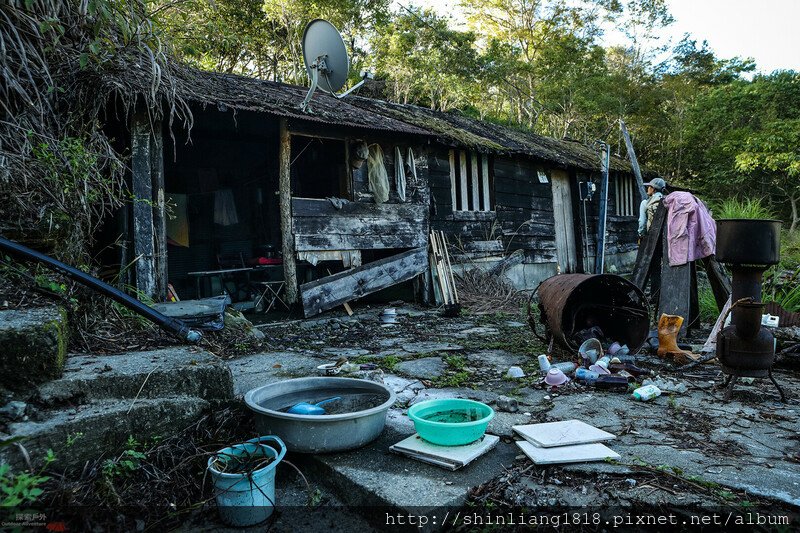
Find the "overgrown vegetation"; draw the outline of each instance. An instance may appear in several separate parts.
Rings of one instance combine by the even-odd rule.
[[[760,198],[746,198],[742,200],[734,197],[723,200],[713,208],[713,214],[716,219],[770,219],[775,218],[772,210],[765,206]]]

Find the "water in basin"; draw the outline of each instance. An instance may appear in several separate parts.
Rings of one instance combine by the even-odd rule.
[[[302,402],[314,404],[333,397],[340,397],[342,399],[322,405],[326,415],[332,415],[356,412],[379,406],[388,400],[388,395],[379,394],[371,390],[347,388],[325,388],[317,390],[311,389],[303,391],[298,391],[265,399],[259,403],[261,407],[275,411],[286,412],[295,405]]]
[[[435,411],[429,414],[422,415],[421,418],[427,421],[453,424],[458,423],[463,423],[476,421],[482,419],[483,415],[476,409],[450,409],[452,410],[439,411]]]

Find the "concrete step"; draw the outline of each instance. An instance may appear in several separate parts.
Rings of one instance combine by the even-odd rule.
[[[37,404],[48,407],[85,404],[97,400],[116,398],[131,399],[137,396],[141,399],[177,396],[194,396],[208,400],[229,399],[233,397],[233,380],[230,369],[211,353],[191,347],[177,347],[150,351],[137,352],[108,356],[83,355],[70,356],[67,360],[62,378],[41,385],[35,400]]]
[[[0,344],[3,353],[0,359],[0,385],[15,391],[29,389],[39,383],[61,376],[68,344],[68,329],[66,312],[63,308],[52,306],[39,308],[6,310],[0,312]]]
[[[147,442],[158,436],[172,435],[195,422],[209,406],[209,402],[200,398],[187,396],[154,399],[122,400],[103,400],[73,408],[42,412],[42,420],[11,423],[8,427],[10,435],[0,435],[0,439],[19,438],[24,451],[14,444],[0,448],[0,462],[9,462],[14,469],[26,468],[24,453],[28,455],[35,470],[41,466],[48,449],[53,449],[57,462],[52,465],[57,470],[70,469],[81,469],[86,461],[100,458],[101,454],[107,457],[113,457],[123,449],[130,436],[141,442]]]
[[[361,449],[350,452],[316,455],[304,457],[304,466],[314,473],[314,478],[322,481],[347,504],[355,506],[370,519],[385,519],[385,510],[393,509],[406,514],[435,514],[443,509],[456,509],[464,505],[469,489],[492,479],[503,471],[504,466],[510,466],[518,452],[516,446],[500,442],[497,447],[460,470],[450,471],[388,452],[390,446],[415,433],[412,422],[398,409],[391,409],[385,429],[377,440]],[[383,515],[373,517],[368,514],[377,508]]]

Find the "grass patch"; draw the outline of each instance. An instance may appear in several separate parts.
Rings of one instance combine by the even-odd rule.
[[[462,371],[466,366],[466,361],[462,356],[458,355],[449,355],[443,358],[444,362],[448,364],[448,366],[458,371]]]
[[[746,198],[742,200],[735,198],[728,198],[714,206],[714,219],[774,219],[774,214],[767,206],[763,204],[761,198]]]
[[[466,371],[458,371],[460,372],[451,373],[444,375],[432,381],[435,388],[456,388],[461,387],[469,383],[470,379],[470,373]]]
[[[712,290],[709,285],[700,289],[698,293],[699,311],[699,317],[702,323],[713,324],[717,319],[720,313]]]

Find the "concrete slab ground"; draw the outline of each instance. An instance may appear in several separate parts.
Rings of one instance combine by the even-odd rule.
[[[739,385],[732,401],[727,403],[713,386],[720,384],[722,376],[716,366],[709,364],[682,375],[661,360],[643,356],[637,361],[665,378],[672,378],[687,385],[686,394],[666,394],[649,403],[637,403],[627,395],[594,390],[574,381],[559,390],[547,390],[542,387],[536,357],[548,350],[533,338],[522,315],[470,316],[448,319],[430,311],[417,314],[399,313],[399,325],[382,329],[372,313],[358,313],[343,323],[329,321],[270,328],[271,343],[277,351],[230,362],[238,394],[259,383],[313,374],[313,368],[324,360],[316,354],[324,347],[359,351],[358,362],[373,361],[386,371],[385,382],[396,390],[399,402],[389,412],[386,428],[380,438],[363,449],[343,453],[302,458],[308,476],[349,504],[389,505],[401,509],[461,505],[475,485],[496,483],[505,488],[496,495],[511,505],[647,504],[668,503],[718,505],[727,498],[761,497],[787,505],[800,506],[800,416],[800,379],[790,371],[776,369],[776,377],[786,388],[789,404],[778,404],[767,381]],[[462,471],[450,472],[389,453],[387,448],[414,432],[413,424],[403,413],[409,405],[432,398],[462,396],[493,404],[499,394],[510,395],[520,402],[517,414],[498,412],[488,431],[505,437],[495,450]],[[564,420],[576,418],[618,435],[608,445],[622,456],[618,463],[592,463],[541,468],[533,465],[516,449],[511,425]],[[523,367],[527,377],[515,381],[504,377],[512,364]],[[435,359],[439,373],[426,375],[408,370],[421,366]],[[406,352],[392,358],[391,349]]]

